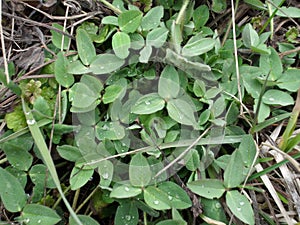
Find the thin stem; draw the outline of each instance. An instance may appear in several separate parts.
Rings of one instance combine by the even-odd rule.
[[[147,213],[145,212],[143,212],[144,224],[144,225],[148,225],[147,218]]]
[[[238,93],[240,104],[242,101],[242,93],[241,88],[240,77],[238,61],[237,44],[236,37],[236,33],[235,24],[236,26],[235,19],[235,8],[237,8],[238,4],[239,1],[237,0],[236,3],[236,7],[234,7],[234,2],[235,1],[231,0],[232,16],[232,23],[233,35],[234,49],[235,61],[236,73],[237,81]],[[243,107],[241,103],[240,108],[240,115],[243,115]]]
[[[108,1],[104,0],[98,0],[101,2],[105,5],[110,9],[113,11],[114,11],[115,14],[120,14],[123,12],[121,10],[110,3]]]
[[[80,188],[76,190],[73,201],[72,206],[73,210],[75,210],[78,200],[80,193]]]
[[[180,10],[175,23],[178,24],[182,24],[182,23],[184,19],[186,9],[189,3],[189,0],[184,0],[183,4]]]
[[[2,1],[0,1],[0,31],[1,45],[2,49],[3,57],[4,70],[6,78],[6,83],[9,84],[10,80],[8,68],[8,65],[6,55],[6,51],[4,39],[2,23]]]
[[[0,165],[8,161],[8,159],[6,158],[4,158],[0,160]]]
[[[75,212],[76,213],[78,213],[81,209],[91,198],[95,193],[96,192],[98,188],[95,188],[90,194],[78,207]]]

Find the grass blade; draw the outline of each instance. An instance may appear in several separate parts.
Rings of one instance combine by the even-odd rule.
[[[71,215],[74,219],[78,225],[83,225],[73,210],[66,198],[62,190],[60,183],[53,160],[52,159],[49,151],[39,127],[35,120],[31,111],[27,104],[25,102],[23,98],[22,99],[22,104],[23,110],[25,115],[29,130],[34,140],[34,141],[38,148],[45,164],[47,167],[51,176],[52,176],[54,182],[63,200]]]

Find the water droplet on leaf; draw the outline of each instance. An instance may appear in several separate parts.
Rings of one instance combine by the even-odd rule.
[[[242,206],[246,203],[243,202],[238,203]]]
[[[127,221],[131,220],[131,216],[130,215],[126,215],[125,218]]]
[[[128,191],[130,190],[129,187],[125,187],[125,189],[124,187],[125,191],[129,192]]]
[[[33,119],[29,120],[27,120],[27,124],[30,125],[36,124],[34,123],[37,122]]]
[[[153,202],[156,206],[157,204],[158,206],[159,202],[158,200],[154,200]]]
[[[241,208],[239,207],[238,206],[237,211],[241,211]]]
[[[108,173],[104,173],[102,176],[104,180],[105,178],[105,180],[109,178],[109,174]]]

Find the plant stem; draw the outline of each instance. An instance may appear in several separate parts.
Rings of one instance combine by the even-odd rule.
[[[288,124],[284,132],[281,140],[279,144],[279,148],[285,151],[288,144],[288,141],[292,134],[295,128],[298,118],[298,117],[300,113],[300,90],[299,88],[297,95],[297,97],[294,108],[293,108],[291,116],[290,116]]]
[[[78,207],[75,212],[76,213],[78,213],[80,210],[90,199],[98,189],[99,188],[95,188],[90,194]]]
[[[123,12],[121,10],[110,3],[108,1],[104,0],[98,0],[101,2],[109,8],[110,10],[114,11],[115,14],[120,14]]]
[[[8,159],[6,158],[4,158],[0,160],[0,165],[8,161]]]
[[[189,3],[189,0],[184,0],[183,4],[180,10],[175,23],[178,24],[182,25],[182,23],[184,19],[186,9]]]

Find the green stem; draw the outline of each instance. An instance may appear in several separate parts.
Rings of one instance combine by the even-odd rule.
[[[95,188],[89,195],[78,207],[75,212],[76,213],[78,213],[84,205],[88,202],[98,189],[99,188]]]
[[[110,3],[108,1],[104,0],[98,0],[101,2],[105,5],[110,9],[113,11],[114,11],[115,14],[120,14],[123,12],[121,10]]]
[[[143,212],[144,224],[145,225],[149,224],[147,222],[147,216],[146,212]]]
[[[186,9],[189,3],[189,0],[184,0],[183,4],[180,10],[176,20],[176,24],[178,24],[182,25],[182,23],[184,19]]]
[[[271,29],[273,29],[272,25],[273,23],[273,19],[280,6],[286,1],[284,0],[282,0],[279,5],[278,5],[274,11],[268,19],[266,23],[264,24],[259,33],[259,35],[263,33],[263,32],[270,23],[271,23]],[[270,9],[270,7],[269,7],[271,3],[268,1],[267,0],[269,11],[270,12],[271,12]]]

